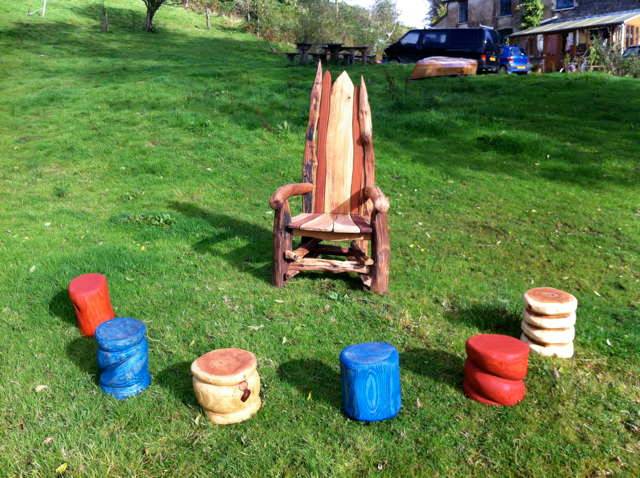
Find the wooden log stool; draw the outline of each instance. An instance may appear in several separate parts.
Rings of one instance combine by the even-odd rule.
[[[534,352],[544,356],[555,356],[561,358],[571,358],[574,354],[574,347],[573,342],[575,335],[576,312],[578,304],[577,299],[569,293],[549,287],[529,289],[524,295],[525,308],[521,325],[522,331],[521,340],[528,344]]]
[[[401,406],[401,390],[399,356],[398,352],[391,344],[381,342],[352,345],[344,349],[340,355],[342,391],[342,404],[344,413],[351,419],[368,422],[386,420],[394,417],[399,413]]]
[[[146,326],[142,322],[132,318],[114,318],[98,326],[95,333],[98,349],[97,358],[100,374],[99,384],[103,391],[120,400],[139,394],[151,384],[151,378],[148,367],[148,344],[146,336]]]
[[[113,319],[115,315],[110,300],[107,279],[103,274],[91,273],[78,276],[72,280],[68,287],[68,293],[76,314],[78,325],[83,335],[88,336],[93,336],[97,327],[104,322]]]
[[[260,379],[257,369],[257,359],[253,353],[238,348],[228,348],[215,350],[207,353],[195,360],[191,366],[194,390],[197,400],[204,409],[209,420],[214,424],[223,425],[237,423],[247,420],[257,413],[261,406],[260,389]]]
[[[481,334],[471,337],[466,343],[467,359],[465,363],[463,387],[465,394],[470,398],[481,403],[492,405],[512,406],[523,400],[526,394],[524,379],[527,375],[529,348],[526,344],[519,340],[508,336],[492,334]]]

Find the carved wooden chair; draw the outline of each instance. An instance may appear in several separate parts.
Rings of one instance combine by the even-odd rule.
[[[342,72],[333,85],[330,72],[323,73],[320,63],[311,94],[310,112],[303,163],[303,182],[280,187],[270,199],[270,205],[275,211],[273,231],[273,284],[281,288],[288,279],[303,271],[326,271],[336,273],[350,272],[359,274],[364,284],[376,293],[386,293],[388,288],[390,249],[387,214],[389,202],[379,188],[375,186],[375,161],[372,137],[371,113],[364,78],[356,88],[346,72]],[[302,195],[302,213],[291,218],[289,198]],[[322,244],[322,241],[350,242],[348,247]],[[297,248],[293,248],[293,237],[301,237]],[[337,260],[341,255],[347,260]]]

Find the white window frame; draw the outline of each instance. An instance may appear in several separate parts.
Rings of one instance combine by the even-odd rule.
[[[577,7],[577,0],[572,0],[572,6],[568,7],[558,7],[558,0],[554,0],[554,11],[565,11],[569,10],[574,9]]]

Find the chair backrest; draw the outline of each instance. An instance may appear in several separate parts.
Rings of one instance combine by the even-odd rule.
[[[333,84],[330,71],[324,72],[319,64],[312,92],[303,166],[303,181],[313,183],[315,189],[303,198],[303,211],[309,213],[357,214],[370,216],[370,208],[364,199],[364,187],[375,185],[375,161],[372,136],[371,114],[366,87],[362,78],[359,86],[354,86],[347,73],[343,72]]]

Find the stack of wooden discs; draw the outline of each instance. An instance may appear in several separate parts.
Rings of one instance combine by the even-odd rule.
[[[529,347],[521,341],[509,336],[493,334],[481,334],[469,338],[466,343],[467,360],[465,361],[463,388],[466,395],[473,400],[489,405],[513,406],[523,400],[526,394],[524,379],[527,375],[528,365]]]
[[[521,340],[529,344],[532,350],[544,356],[556,356],[562,358],[571,358],[574,353],[573,341],[575,336],[576,313],[578,302],[574,296],[566,292],[552,288],[544,287],[531,289],[524,294],[525,309],[523,315]]]

